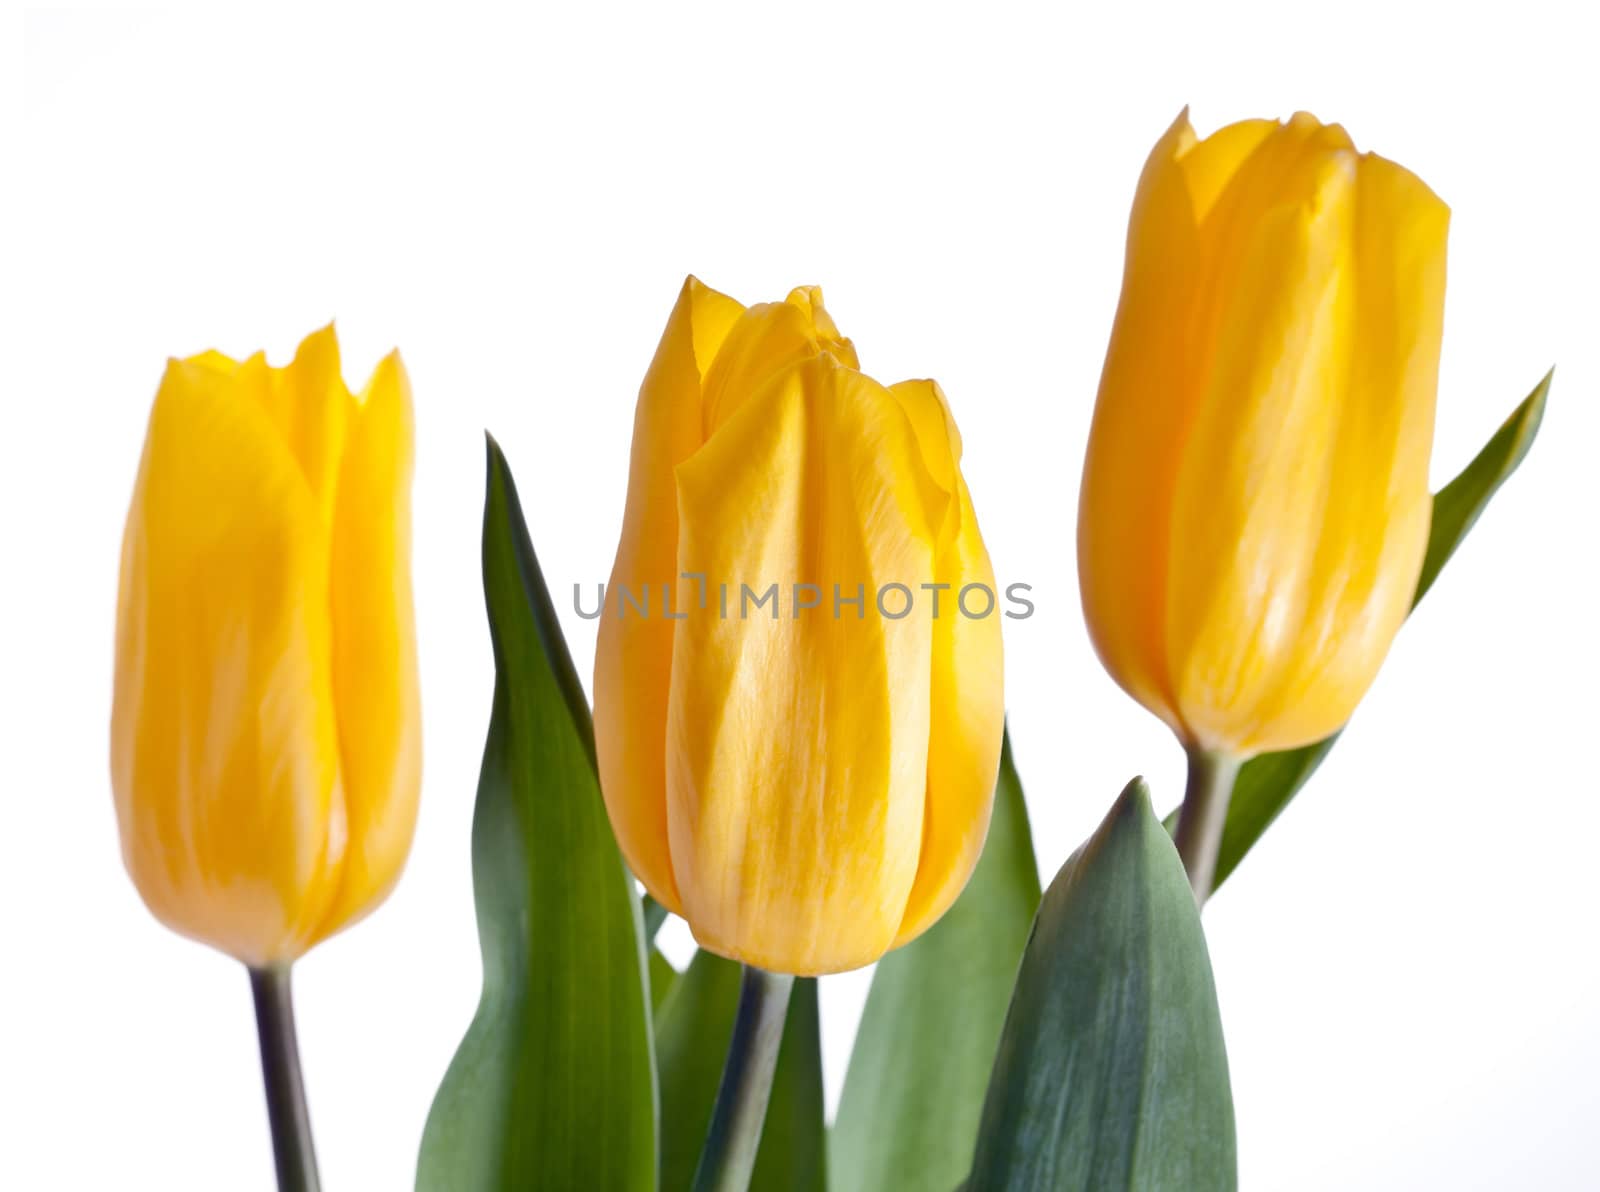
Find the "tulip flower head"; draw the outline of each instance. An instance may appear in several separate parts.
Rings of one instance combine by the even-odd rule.
[[[838,333],[815,288],[798,288],[783,302],[746,307],[690,278],[685,285],[639,395],[624,525],[600,625],[595,677],[595,730],[602,788],[615,832],[631,868],[660,902],[685,917],[703,947],[771,971],[812,974],[857,968],[922,932],[954,901],[976,862],[987,829],[1003,721],[999,614],[962,616],[955,599],[967,584],[993,588],[993,575],[960,467],[961,442],[941,390],[928,380],[883,386],[860,371],[855,348]]]
[[[1379,156],[1357,153],[1345,131],[1301,113],[1285,123],[1251,119],[1198,140],[1184,113],[1156,145],[1140,180],[1130,223],[1122,295],[1103,372],[1082,482],[1078,539],[1081,590],[1090,633],[1106,667],[1121,686],[1170,725],[1191,749],[1241,756],[1309,744],[1341,728],[1370,684],[1410,606],[1425,551],[1431,512],[1428,478],[1442,322],[1448,208],[1414,174]]]
[[[154,403],[124,536],[118,609],[111,763],[124,862],[145,902],[163,923],[258,968],[285,964],[380,903],[399,875],[413,835],[420,776],[420,715],[410,573],[410,486],[413,434],[409,383],[396,353],[381,362],[359,397],[345,388],[332,327],[306,338],[288,368],[269,367],[260,353],[239,363],[215,352],[170,362]]]

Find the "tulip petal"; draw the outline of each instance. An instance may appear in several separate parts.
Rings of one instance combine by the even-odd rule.
[[[933,583],[947,585],[932,616],[930,723],[926,802],[919,868],[895,942],[897,947],[910,941],[938,920],[959,895],[976,866],[987,833],[1002,743],[1004,712],[1001,618],[994,574],[965,481],[960,474],[961,442],[941,389],[931,380],[899,383],[891,389],[910,416],[934,478],[954,487],[947,535],[941,534]]]
[[[760,303],[747,309],[728,332],[706,376],[704,390],[703,437],[708,440],[770,377],[826,350],[851,369],[859,366],[852,343],[842,337],[823,306],[820,287],[798,287],[781,303]]]
[[[1191,207],[1190,220],[1197,228],[1207,220],[1221,195],[1243,165],[1280,126],[1278,122],[1270,119],[1251,119],[1225,126],[1181,153],[1179,158]]]
[[[379,904],[398,878],[413,839],[420,785],[421,722],[410,564],[413,424],[410,384],[397,352],[381,361],[358,402],[350,425],[337,491],[331,553],[332,678],[350,842],[341,872],[338,893],[319,935],[341,930]]]
[[[1393,163],[1370,155],[1361,159],[1356,182],[1351,340],[1344,350],[1352,363],[1344,392],[1332,397],[1337,421],[1326,450],[1331,484],[1321,515],[1310,591],[1286,670],[1263,699],[1257,718],[1271,730],[1255,733],[1247,743],[1250,752],[1293,748],[1336,732],[1370,685],[1409,608],[1425,552],[1431,512],[1427,481],[1442,330],[1448,208],[1418,178]]]
[[[256,966],[291,959],[304,950],[322,916],[345,847],[346,831],[331,694],[327,533],[303,476],[261,407],[243,398],[216,366],[173,361],[157,395],[124,539],[112,732],[112,773],[127,868],[154,915],[171,927]]]
[[[1256,732],[1264,694],[1271,688],[1300,628],[1313,584],[1315,543],[1330,487],[1330,444],[1348,375],[1353,289],[1348,283],[1356,156],[1317,141],[1343,137],[1342,130],[1308,129],[1293,120],[1259,148],[1228,188],[1205,235],[1205,299],[1195,307],[1191,342],[1200,346],[1191,362],[1201,385],[1173,496],[1168,568],[1166,640],[1168,667],[1186,739],[1201,747],[1238,751]]]
[[[946,398],[936,382],[929,380],[912,380],[889,385],[889,391],[899,404],[911,424],[922,459],[934,481],[946,495],[955,495],[959,481],[959,465],[963,448],[959,432],[949,411]]]
[[[1176,487],[1205,387],[1208,339],[1222,289],[1213,278],[1233,243],[1248,232],[1257,210],[1248,203],[1271,199],[1264,182],[1281,181],[1319,125],[1302,116],[1284,126],[1269,120],[1239,121],[1198,142],[1184,112],[1156,145],[1142,174],[1132,213],[1122,293],[1097,400],[1080,497],[1078,550],[1082,596],[1093,642],[1109,672],[1121,686],[1180,733],[1186,732],[1170,665],[1168,606]]]
[[[729,585],[727,609],[694,610],[677,628],[668,723],[668,817],[673,863],[686,916],[701,944],[723,955],[775,971],[812,975],[860,966],[880,956],[897,934],[917,874],[927,792],[932,622],[924,602],[900,619],[884,616],[874,597],[882,584],[903,583],[914,593],[934,577],[935,539],[947,502],[922,462],[914,432],[895,398],[878,384],[822,354],[780,374],[753,396],[678,473],[680,520],[678,567]],[[742,584],[757,595],[776,585],[778,616],[742,600]],[[794,597],[796,584],[816,584],[820,606],[802,611]],[[850,598],[858,582],[864,589],[863,607],[835,604],[833,585]],[[904,602],[891,590],[883,605],[896,614]]]
[[[306,337],[299,346],[292,361],[286,368],[270,368],[260,353],[237,366],[235,382],[250,391],[265,410],[300,467],[315,498],[325,523],[332,522],[347,428],[355,412],[354,402],[342,378],[339,347],[332,324]]]
[[[679,593],[693,584],[680,580],[677,554],[678,516],[674,468],[703,445],[701,383],[730,328],[745,310],[739,303],[691,278],[685,282],[641,390],[636,410],[627,500],[621,537],[607,592],[608,602],[599,623],[594,679],[596,748],[603,793],[621,848],[629,866],[654,897],[676,912],[680,906],[667,842],[665,748],[674,620],[619,613],[619,587],[637,595],[647,586],[658,598],[665,583]]]
[[[1199,245],[1182,158],[1196,146],[1185,112],[1154,147],[1141,176],[1130,221],[1122,291],[1100,383],[1085,462],[1079,504],[1078,549],[1081,595],[1093,643],[1109,673],[1125,690],[1175,728],[1181,724],[1167,671],[1165,593],[1173,490],[1193,405],[1192,366],[1180,330],[1188,324],[1198,283]]]
[[[859,370],[860,366],[858,357],[852,341],[840,333],[835,322],[825,307],[821,287],[813,285],[795,287],[786,297],[785,304],[801,309],[807,315],[813,327],[818,350],[828,352],[849,368]]]

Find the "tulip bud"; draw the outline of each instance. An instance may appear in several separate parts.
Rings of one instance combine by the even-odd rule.
[[[380,903],[399,875],[414,831],[420,772],[420,717],[409,559],[412,419],[409,383],[397,354],[382,361],[359,398],[345,389],[332,327],[306,338],[288,368],[270,368],[260,353],[240,363],[215,353],[170,362],[155,400],[125,531],[118,605],[111,764],[124,861],[143,899],[161,922],[258,968],[287,963]]]
[[[1117,683],[1170,725],[1191,749],[1242,756],[1305,745],[1341,728],[1372,680],[1410,605],[1425,551],[1431,508],[1427,479],[1442,324],[1448,208],[1412,173],[1378,156],[1357,153],[1344,130],[1301,113],[1286,123],[1247,120],[1198,141],[1184,114],[1155,146],[1139,183],[1130,223],[1122,295],[1104,368],[1083,475],[1078,538],[1081,589],[1088,626],[1100,656]]]
[[[968,584],[994,590],[993,574],[960,469],[961,442],[940,389],[926,380],[884,387],[861,372],[851,341],[841,338],[814,287],[749,309],[691,279],[686,283],[639,395],[624,525],[599,630],[595,679],[595,729],[602,788],[618,841],[632,869],[660,902],[685,917],[702,946],[772,972],[815,974],[858,967],[916,936],[939,917],[964,886],[983,846],[998,763],[1003,715],[1000,613],[972,592],[963,615],[957,599]]]

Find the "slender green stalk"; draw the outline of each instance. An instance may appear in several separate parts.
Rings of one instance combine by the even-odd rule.
[[[1241,762],[1235,757],[1191,748],[1188,753],[1188,772],[1186,789],[1175,837],[1177,848],[1182,859],[1198,904],[1203,906],[1212,891],[1218,853],[1234,784]]]
[[[292,1002],[289,966],[249,970],[255,1007],[265,1089],[278,1183],[280,1192],[319,1192],[320,1184],[301,1069]]]
[[[794,978],[744,966],[736,1018],[712,1119],[693,1183],[693,1192],[746,1192],[755,1165]]]

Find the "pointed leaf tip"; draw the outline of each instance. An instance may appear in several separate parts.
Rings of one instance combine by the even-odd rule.
[[[537,564],[508,466],[493,437],[486,434],[486,493],[482,542],[483,580],[496,665],[494,697],[473,819],[472,870],[483,964],[483,990],[479,1008],[437,1092],[423,1134],[417,1176],[418,1192],[473,1192],[512,1187],[572,1187],[654,1192],[656,1185],[655,1087],[644,949],[636,895],[606,819],[595,773],[588,709]]]
[[[1118,798],[1119,803],[1130,805],[1142,804],[1148,809],[1151,798],[1151,793],[1148,783],[1141,774],[1132,778],[1124,788]]]
[[[1225,1049],[1206,943],[1183,866],[1150,806],[1148,786],[1138,778],[1128,784],[1093,835],[1068,859],[1044,896],[1017,980],[993,1070],[968,1186],[971,1192],[1138,1188],[1155,1192],[1231,1192],[1236,1187],[1234,1122]]]

